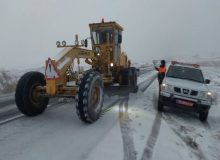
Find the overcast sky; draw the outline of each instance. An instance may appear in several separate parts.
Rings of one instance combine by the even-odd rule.
[[[57,40],[65,40],[69,43],[73,43],[75,34],[78,33],[80,38],[85,38],[89,36],[89,23],[100,22],[102,17],[107,21],[116,21],[124,27],[122,48],[128,55],[132,61],[149,61],[153,59],[190,57],[196,55],[203,57],[220,56],[220,0],[15,0],[0,0],[0,68],[10,69],[36,67],[43,66],[45,61],[49,57],[53,57],[59,52],[55,44]]]

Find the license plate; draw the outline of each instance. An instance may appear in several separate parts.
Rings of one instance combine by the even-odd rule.
[[[186,101],[182,100],[176,100],[176,103],[186,106],[191,107],[193,106],[193,102]]]

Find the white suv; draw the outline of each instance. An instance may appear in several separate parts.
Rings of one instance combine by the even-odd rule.
[[[199,113],[199,119],[202,121],[206,121],[208,116],[209,110],[212,104],[212,95],[208,88],[207,84],[211,83],[210,82],[210,80],[206,79],[205,81],[201,70],[199,66],[199,65],[194,64],[182,63],[174,61],[170,65],[160,89],[158,101],[158,111],[162,111],[164,110],[164,106],[179,107],[180,107],[192,110],[198,113]]]

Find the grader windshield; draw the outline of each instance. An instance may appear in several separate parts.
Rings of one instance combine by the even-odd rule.
[[[97,45],[108,44],[113,45],[117,44],[121,44],[122,40],[122,33],[123,29],[120,25],[115,22],[104,22],[100,23],[95,23],[89,24],[90,28],[92,41],[93,45]]]
[[[109,44],[113,43],[113,30],[111,29],[99,29],[101,30],[96,30],[92,31],[92,40],[94,45],[98,45],[102,44],[111,43]]]

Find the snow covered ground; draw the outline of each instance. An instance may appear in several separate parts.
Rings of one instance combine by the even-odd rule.
[[[158,85],[156,79],[156,72],[152,71],[138,77],[139,88],[139,92],[135,94],[115,89],[112,94],[106,94],[103,111],[103,115],[96,123],[89,125],[85,124],[79,121],[75,113],[74,102],[70,102],[64,105],[58,105],[50,108],[43,114],[39,116],[30,118],[23,117],[11,122],[0,125],[0,160],[58,160],[62,159],[85,160],[175,160],[196,160],[200,159],[209,160],[220,160],[220,105],[219,101],[220,91],[220,68],[204,67],[204,75],[211,80],[210,88],[214,95],[214,103],[210,111],[207,123],[201,123],[195,114],[167,108],[165,113],[158,113],[156,108],[158,95]]]

